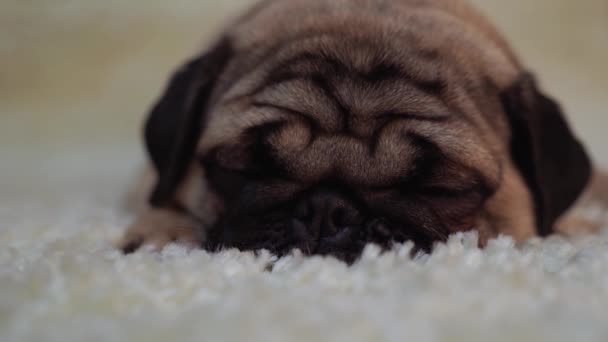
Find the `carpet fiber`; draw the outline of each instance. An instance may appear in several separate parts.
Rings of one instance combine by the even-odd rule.
[[[6,172],[14,178],[5,184],[0,212],[0,341],[323,341],[608,341],[608,233],[568,240],[558,237],[534,240],[517,247],[508,237],[495,240],[484,250],[477,249],[474,234],[453,236],[447,244],[438,246],[432,254],[409,260],[409,244],[383,255],[373,247],[367,249],[361,261],[349,268],[334,259],[306,258],[295,255],[277,261],[265,252],[258,255],[228,251],[216,255],[170,246],[160,253],[144,251],[124,257],[111,245],[131,218],[120,210],[119,199],[126,183],[125,174],[133,158],[125,157],[125,163],[83,162],[86,157],[76,155],[59,158],[33,169],[25,159]],[[601,210],[590,210],[588,215],[603,215]],[[273,272],[264,270],[274,262]]]

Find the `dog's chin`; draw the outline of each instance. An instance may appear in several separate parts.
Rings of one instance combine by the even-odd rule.
[[[398,225],[389,225],[381,220],[375,220],[361,227],[347,227],[338,234],[328,237],[320,236],[313,238],[305,237],[288,223],[258,225],[254,223],[247,225],[217,225],[209,231],[206,245],[206,249],[213,251],[235,248],[244,251],[253,251],[266,250],[280,257],[287,255],[298,249],[306,255],[330,256],[350,264],[357,261],[368,244],[373,244],[384,250],[388,250],[396,245],[410,242],[414,244],[412,255],[422,252],[429,252],[432,245],[432,239]]]

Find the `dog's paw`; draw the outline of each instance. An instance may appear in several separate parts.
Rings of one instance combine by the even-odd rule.
[[[173,243],[177,243],[194,248],[201,246],[203,241],[203,236],[201,227],[196,221],[184,215],[174,211],[163,209],[151,209],[142,215],[129,227],[121,240],[117,243],[117,247],[126,254],[132,253],[144,246],[150,246],[155,250],[159,251],[167,245]]]

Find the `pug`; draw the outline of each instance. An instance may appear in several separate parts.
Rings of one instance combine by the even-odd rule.
[[[159,249],[172,241],[211,249],[268,250],[281,256],[297,248],[306,254],[332,255],[347,261],[354,261],[368,242],[386,247],[409,240],[424,251],[456,232],[477,230],[481,245],[500,234],[512,236],[516,241],[555,233],[558,220],[589,185],[592,169],[589,157],[569,126],[558,104],[542,92],[534,76],[525,68],[490,22],[464,0],[265,0],[237,19],[206,51],[189,60],[174,73],[160,99],[151,110],[145,124],[145,142],[151,163],[147,185],[139,185],[149,193],[148,206],[126,233],[119,245],[127,254],[148,243]]]

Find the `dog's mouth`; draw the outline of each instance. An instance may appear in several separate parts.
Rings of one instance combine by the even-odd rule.
[[[349,264],[357,262],[367,244],[373,244],[384,250],[388,250],[398,244],[413,242],[412,255],[422,252],[430,252],[433,242],[432,238],[421,233],[383,219],[372,219],[361,225],[348,225],[328,234],[312,234],[298,219],[289,219],[282,223],[252,223],[243,225],[231,224],[219,224],[209,231],[205,248],[214,251],[230,248],[236,248],[243,251],[267,250],[278,256],[284,256],[298,249],[306,255],[332,256]]]

